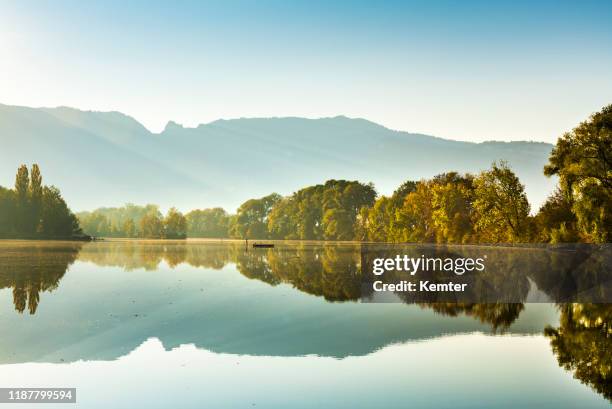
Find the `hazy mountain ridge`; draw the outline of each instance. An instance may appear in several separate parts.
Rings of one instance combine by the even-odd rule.
[[[221,206],[232,212],[244,200],[274,192],[289,194],[302,187],[334,178],[354,179],[375,184],[379,193],[389,194],[406,179],[420,179],[451,170],[478,172],[496,160],[506,159],[522,179],[533,207],[537,208],[556,183],[542,175],[542,169],[553,145],[539,142],[505,142],[491,141],[480,143],[454,141],[426,135],[391,130],[368,120],[343,117],[308,119],[295,117],[219,120],[193,128],[185,127],[171,121],[161,133],[152,133],[132,117],[118,112],[81,111],[73,108],[28,108],[0,104],[0,185],[13,185],[14,170],[21,163],[39,163],[46,178],[45,183],[58,185],[74,210],[83,210],[126,203],[157,203],[164,207],[175,205],[182,209]]]

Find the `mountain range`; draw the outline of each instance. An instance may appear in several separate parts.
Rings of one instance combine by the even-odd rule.
[[[323,182],[328,179],[347,179],[374,183],[379,194],[389,194],[405,180],[428,178],[445,171],[476,172],[488,168],[493,161],[506,160],[524,183],[533,211],[537,209],[554,187],[556,181],[545,177],[542,171],[552,148],[551,144],[536,142],[494,142],[472,143],[392,130],[367,120],[340,116],[330,118],[310,119],[294,117],[276,118],[247,118],[220,120],[190,128],[169,121],[162,133],[153,133],[130,116],[117,112],[94,112],[65,107],[51,108],[32,108],[0,104],[0,185],[13,186],[16,168],[23,163],[41,165],[44,183],[58,186],[74,211],[134,203],[157,203],[163,208],[175,206],[182,210],[220,206],[232,212],[245,200],[275,192],[286,195],[306,186]]]

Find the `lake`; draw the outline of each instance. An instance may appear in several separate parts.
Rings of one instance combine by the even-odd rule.
[[[609,408],[612,394],[610,367],[610,304],[513,303],[505,304],[398,302],[363,302],[361,291],[362,248],[359,244],[285,243],[270,249],[246,249],[243,242],[217,241],[114,241],[85,243],[0,241],[0,387],[76,387],[78,404],[64,404],[69,408],[205,408],[411,408]]]

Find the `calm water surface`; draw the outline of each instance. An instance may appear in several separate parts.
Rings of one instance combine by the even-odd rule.
[[[102,408],[166,407],[261,408],[519,408],[609,408],[612,389],[610,382],[610,311],[609,305],[521,304],[453,304],[359,303],[360,254],[358,245],[289,244],[270,249],[248,249],[240,242],[147,242],[119,241],[84,243],[0,241],[0,387],[77,387],[77,403],[65,407]]]

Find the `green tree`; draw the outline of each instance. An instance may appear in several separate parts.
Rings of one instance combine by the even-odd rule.
[[[553,243],[574,242],[580,241],[579,233],[577,229],[577,221],[572,209],[572,204],[571,200],[561,189],[557,189],[546,201],[541,207],[534,219],[536,227],[534,240],[538,242],[549,242]]]
[[[325,184],[327,190],[331,186],[331,191],[336,192],[337,201],[340,205],[341,208],[349,213],[352,222],[362,207],[366,206],[370,206],[374,203],[377,194],[372,183],[364,184],[354,181],[330,181]],[[339,188],[335,189],[334,183]],[[326,206],[329,207],[337,207],[335,206]]]
[[[505,162],[498,164],[494,163],[490,170],[482,172],[474,179],[475,193],[474,207],[475,219],[475,228],[479,241],[496,243],[505,242],[510,243],[519,242],[527,239],[528,226],[528,219],[530,207],[522,184]]]
[[[15,195],[14,191],[4,188],[0,186],[0,237],[5,238],[13,237],[15,234],[16,205]]]
[[[365,208],[372,206],[376,197],[376,192],[372,184],[363,184],[356,181],[336,180],[329,180],[322,184],[311,186],[301,189],[290,196],[275,203],[269,215],[267,228],[271,237],[286,239],[299,239],[314,240],[318,239],[335,240],[352,240],[361,234],[362,230],[361,211]]]
[[[35,233],[38,228],[39,230],[41,219],[43,189],[42,178],[38,164],[33,164],[31,170],[30,177],[29,190],[30,204],[29,211],[30,209],[29,221],[30,221],[28,229],[31,234]]]
[[[549,157],[549,162],[544,169],[546,176],[559,175],[561,190],[571,199],[573,212],[577,219],[577,224],[580,231],[585,240],[601,243],[609,242],[612,229],[612,103],[594,114],[571,131],[559,138]]]
[[[15,180],[15,187],[13,191],[0,187],[0,237],[11,238],[61,238],[68,239],[83,235],[75,215],[71,212],[58,189],[52,186],[43,186],[41,173],[39,167],[34,163],[30,176],[26,165],[21,165],[18,169]]]
[[[297,202],[297,211],[296,218],[298,221],[297,226],[297,238],[305,240],[312,240],[321,239],[323,236],[322,215],[323,217],[323,192],[325,188],[322,185],[318,185],[305,188],[297,192],[295,199]],[[326,202],[329,204],[330,200]]]
[[[281,200],[280,195],[274,193],[259,199],[251,199],[242,204],[238,209],[236,216],[231,227],[231,231],[232,237],[238,238],[257,239],[269,238],[267,227],[268,217],[274,205]]]
[[[28,227],[29,223],[29,173],[26,165],[21,165],[18,169],[15,180],[16,218],[16,233],[20,235],[25,236],[32,233]]]
[[[42,192],[42,214],[40,231],[43,237],[52,238],[69,238],[82,233],[77,218],[70,210],[61,195],[59,190],[53,186],[44,186]]]
[[[29,185],[29,176],[28,169],[26,165],[21,165],[18,169],[16,176],[15,183],[15,192],[17,196],[18,204],[21,205],[27,201]]]
[[[299,208],[297,200],[293,197],[285,197],[275,204],[268,216],[268,230],[271,238],[278,239],[299,239],[298,228],[300,221],[298,218]]]
[[[323,217],[323,225],[325,226],[324,237],[327,240],[351,240],[355,237],[354,226],[354,222],[349,211],[339,208],[341,209],[330,209],[326,211]]]
[[[190,237],[217,238],[226,238],[229,234],[229,216],[225,210],[221,208],[214,208],[210,209],[196,209],[186,214],[187,224],[187,235]]]

